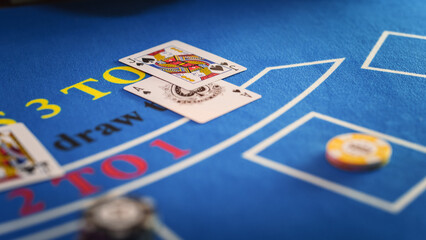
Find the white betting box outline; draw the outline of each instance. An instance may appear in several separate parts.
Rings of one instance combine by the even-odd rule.
[[[166,178],[176,173],[184,170],[226,149],[244,139],[260,129],[261,129],[285,113],[305,98],[324,82],[343,62],[346,58],[332,59],[301,63],[268,67],[264,69],[252,78],[239,87],[246,88],[258,80],[271,71],[292,68],[324,64],[332,64],[328,70],[316,80],[306,89],[290,101],[286,103],[268,116],[247,128],[224,140],[196,154],[169,166],[145,176],[123,184],[109,190],[101,196],[108,195],[112,197],[125,195],[130,192]],[[25,217],[1,223],[0,224],[0,236],[9,233],[61,217],[88,207],[95,201],[94,196],[71,202],[65,204],[48,210]],[[82,159],[73,162],[62,167],[67,171],[67,172],[98,161],[115,154],[136,146],[168,132],[181,126],[190,121],[184,117],[156,130],[112,148],[100,152]],[[30,237],[39,236],[53,236],[58,237],[74,231],[76,224],[72,221],[59,226],[55,226],[37,233],[26,236],[26,239],[36,239]]]
[[[417,35],[388,31],[384,31],[371,51],[367,57],[361,68],[376,71],[387,72],[397,74],[406,75],[410,76],[426,78],[426,74],[420,74],[408,72],[392,70],[390,69],[371,67],[369,66],[379,50],[389,35],[411,38],[426,40],[426,36]]]
[[[395,144],[403,146],[426,154],[426,147],[411,142],[378,132],[322,114],[315,112],[310,112],[299,119],[270,136],[246,151],[241,155],[246,159],[263,166],[298,179],[352,199],[379,209],[396,215],[400,212],[418,197],[426,188],[426,177],[412,187],[394,202],[390,202],[372,195],[368,194],[326,179],[314,175],[288,166],[284,164],[274,161],[258,155],[262,151],[267,148],[310,120],[316,118],[360,132],[366,133],[386,140]]]

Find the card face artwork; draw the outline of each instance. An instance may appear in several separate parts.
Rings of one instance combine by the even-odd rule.
[[[40,181],[63,176],[64,172],[50,154],[31,132],[21,123],[16,123],[16,124],[0,127],[0,191],[33,183]]]
[[[209,121],[256,100],[262,97],[259,94],[255,93],[222,80],[202,86],[194,90],[187,90],[176,85],[171,84],[155,77],[151,77],[134,84],[126,86],[125,90],[160,105],[199,123],[204,123]]]
[[[121,59],[119,61],[130,66],[155,76],[178,86],[189,90],[193,90],[204,85],[217,81],[246,70],[246,68],[233,62],[179,41],[174,40]]]

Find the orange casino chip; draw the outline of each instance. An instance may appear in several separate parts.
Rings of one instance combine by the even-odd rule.
[[[373,136],[359,133],[348,133],[346,134],[338,135],[329,140],[326,146],[326,157],[329,163],[340,169],[352,171],[372,170],[385,165],[388,163],[392,153],[392,149],[389,143],[383,140]]]

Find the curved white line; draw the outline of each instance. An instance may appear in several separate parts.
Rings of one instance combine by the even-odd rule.
[[[332,74],[344,60],[344,58],[337,59],[311,62],[311,63],[296,64],[274,67],[276,69],[281,69],[287,66],[293,67],[302,66],[314,65],[332,62],[335,62],[324,74],[305,90],[289,102],[268,116],[251,126],[229,138],[197,154],[170,166],[141,178],[124,184],[112,189],[104,194],[115,196],[123,195],[137,189],[172,175],[208,158],[209,157],[229,147],[257,131],[279,117],[302,100],[314,90]],[[83,209],[94,201],[94,197],[80,200],[36,214],[20,219],[15,220],[0,224],[0,235],[1,235],[57,218],[58,217]],[[255,83],[249,79],[250,84]],[[248,85],[241,85],[245,87]]]

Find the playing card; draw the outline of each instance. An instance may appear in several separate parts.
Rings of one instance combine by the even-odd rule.
[[[184,116],[198,123],[204,123],[227,113],[262,97],[259,94],[255,93],[222,80],[208,84],[191,91],[169,83],[155,77],[151,77],[134,84],[126,86],[124,89],[127,91],[144,98]]]
[[[246,68],[233,62],[179,41],[174,40],[121,59],[119,61],[130,66],[155,76],[176,85],[189,90],[193,90],[204,85],[217,81],[246,70]]]
[[[31,132],[27,129],[25,125],[21,123],[16,123],[16,124],[0,127],[0,191],[40,181],[62,176],[64,172],[50,154]]]

